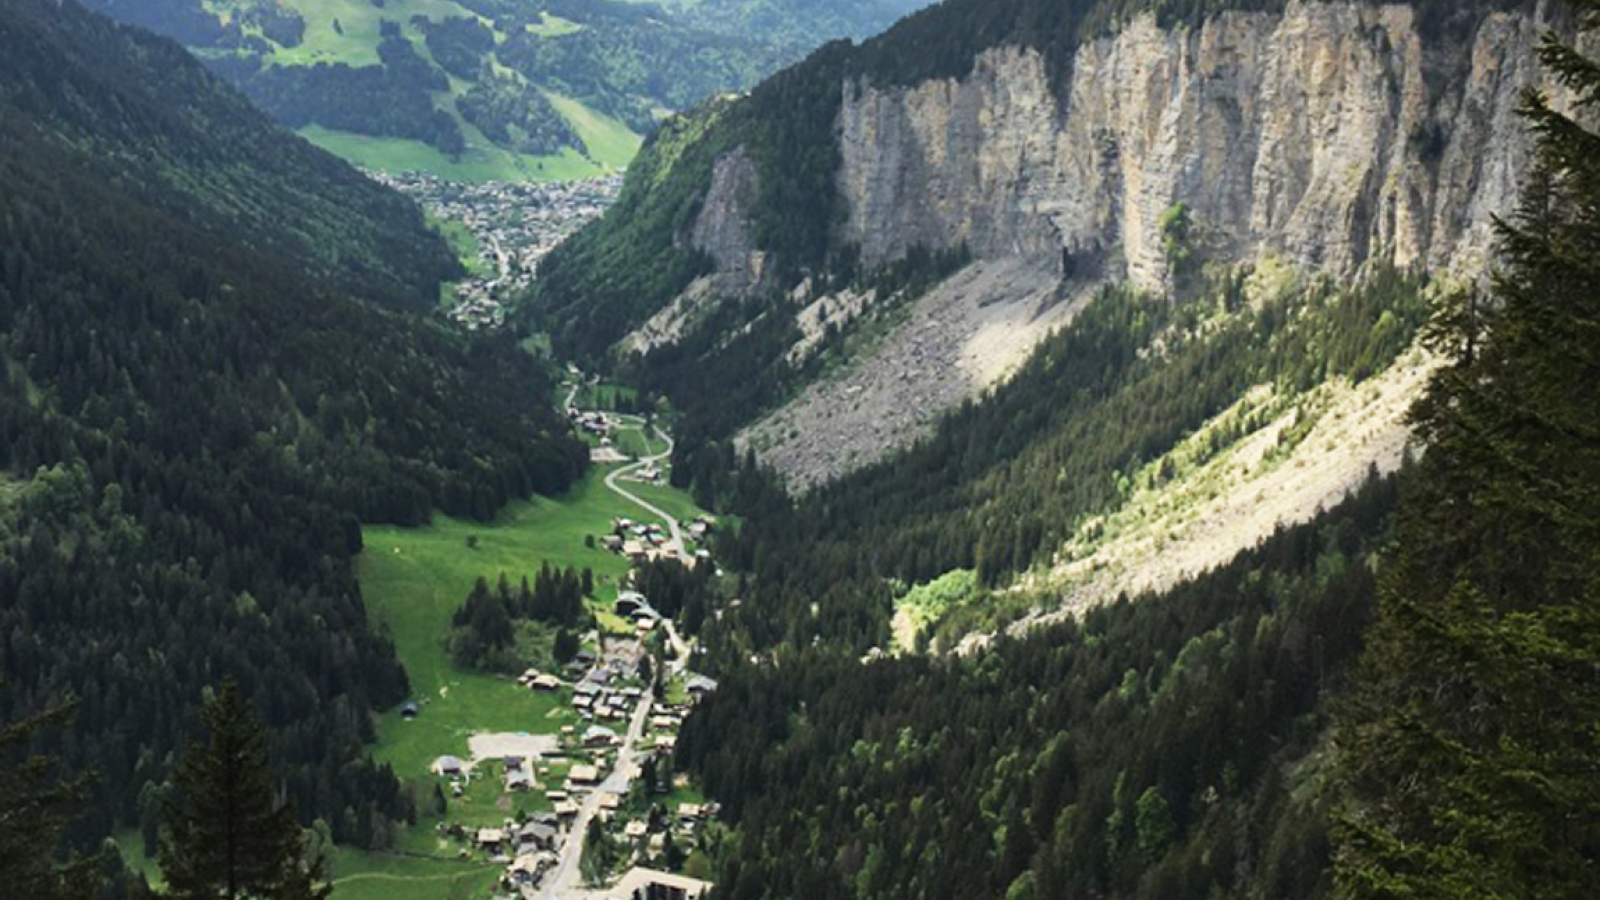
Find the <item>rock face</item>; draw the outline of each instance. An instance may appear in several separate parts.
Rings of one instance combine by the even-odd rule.
[[[1490,244],[1489,214],[1511,207],[1530,146],[1514,113],[1521,88],[1541,83],[1535,52],[1540,25],[1524,15],[1487,16],[1469,48],[1428,46],[1417,30],[1410,6],[1292,4],[1284,14],[1225,13],[1196,30],[1162,31],[1144,17],[1116,36],[1080,47],[1064,83],[1052,84],[1044,58],[1031,51],[1002,47],[983,54],[968,79],[883,90],[847,84],[838,130],[843,162],[837,182],[850,207],[842,238],[859,243],[867,260],[895,259],[916,243],[939,249],[965,242],[978,258],[1020,255],[1068,263],[1103,248],[1113,264],[1104,274],[1159,289],[1167,277],[1160,220],[1178,202],[1235,259],[1269,252],[1306,266],[1348,273],[1370,260],[1442,268],[1480,260]]]
[[[937,331],[933,344],[899,333],[829,383],[817,384],[741,436],[801,488],[865,464],[921,436],[940,412],[1004,378],[1004,364],[976,374],[957,362],[993,319],[1016,322],[999,357],[1011,365],[1064,317],[1039,314],[1037,298],[1099,281],[1125,279],[1152,291],[1171,284],[1162,220],[1179,204],[1186,206],[1210,256],[1234,263],[1271,256],[1296,266],[1349,276],[1371,262],[1476,274],[1493,246],[1491,215],[1513,208],[1532,145],[1515,110],[1527,86],[1562,94],[1542,73],[1535,52],[1548,15],[1489,13],[1467,37],[1425,39],[1408,5],[1292,2],[1283,13],[1223,13],[1196,29],[1162,30],[1147,16],[1116,35],[1086,44],[1058,71],[1034,50],[1002,46],[983,53],[966,78],[887,88],[846,82],[835,131],[842,161],[835,183],[849,210],[835,237],[859,246],[865,264],[893,261],[918,245],[934,251],[966,245],[976,266],[918,305],[907,327]],[[741,155],[721,159],[691,238],[718,262],[718,274],[702,280],[674,306],[674,317],[717,290],[747,290],[761,283],[762,263],[745,226],[755,173]]]

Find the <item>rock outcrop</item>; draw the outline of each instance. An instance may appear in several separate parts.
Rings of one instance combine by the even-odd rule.
[[[858,246],[865,265],[897,260],[912,248],[967,248],[981,271],[1026,271],[1033,282],[966,276],[950,290],[921,302],[907,327],[924,328],[944,317],[939,346],[952,349],[977,339],[985,307],[1020,302],[1030,311],[1055,285],[1126,279],[1153,291],[1172,284],[1163,222],[1181,203],[1213,258],[1242,263],[1265,257],[1343,276],[1375,263],[1477,274],[1493,246],[1492,214],[1513,208],[1521,178],[1531,162],[1531,142],[1516,111],[1523,89],[1536,86],[1560,94],[1539,68],[1536,50],[1546,15],[1488,13],[1469,36],[1425,37],[1410,5],[1291,2],[1283,13],[1224,12],[1197,28],[1162,30],[1150,16],[1079,48],[1068,65],[1056,67],[1034,50],[1005,45],[982,53],[968,76],[899,88],[846,82],[835,131],[842,162],[835,183],[848,209],[835,237]],[[817,385],[741,437],[802,486],[839,474],[916,439],[939,412],[1003,378],[1002,367],[975,376],[959,368],[959,352],[896,353],[918,342],[899,334],[831,383]],[[688,297],[760,285],[762,262],[743,229],[755,174],[740,156],[722,160],[692,235],[696,245],[718,261],[718,274],[697,284]],[[1040,327],[1018,332],[1037,339],[1064,320],[1050,315]],[[972,289],[987,283],[1006,286],[991,297]]]
[[[1167,277],[1161,218],[1179,202],[1236,259],[1267,252],[1306,266],[1349,273],[1370,260],[1442,268],[1480,261],[1491,241],[1490,214],[1511,206],[1531,147],[1514,112],[1522,89],[1541,83],[1535,51],[1541,26],[1527,16],[1490,14],[1467,47],[1429,46],[1418,32],[1411,7],[1296,2],[1284,14],[1224,13],[1197,29],[1159,30],[1151,17],[1080,49],[1062,83],[1052,83],[1045,59],[1033,51],[1004,46],[984,53],[967,79],[889,89],[847,84],[838,130],[843,163],[837,182],[850,207],[842,238],[859,244],[867,261],[896,258],[918,243],[935,249],[966,243],[978,258],[1021,255],[1066,263],[1103,249],[1137,285],[1159,289]]]

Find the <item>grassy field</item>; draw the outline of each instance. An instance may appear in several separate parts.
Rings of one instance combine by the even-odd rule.
[[[642,138],[620,121],[592,110],[580,102],[545,90],[545,95],[559,114],[570,123],[587,148],[589,158],[605,166],[624,167],[630,163],[642,145]]]
[[[577,394],[577,406],[588,409],[613,410],[620,399],[630,404],[635,402],[637,395],[636,389],[628,386],[607,384],[583,386]]]
[[[689,496],[683,491],[664,484],[653,484],[627,481],[622,486],[642,499],[671,514],[681,521],[688,521],[707,512],[697,506]]]
[[[450,180],[468,182],[501,181],[559,181],[589,178],[605,174],[609,170],[592,162],[570,148],[557,156],[537,157],[514,153],[469,138],[469,148],[457,160],[421,142],[394,138],[381,138],[336,131],[313,125],[299,129],[298,133],[318,146],[364,168],[389,172],[422,171]]]
[[[420,34],[410,20],[418,14],[434,20],[478,16],[452,0],[388,0],[380,7],[368,0],[280,0],[281,5],[294,9],[306,22],[305,38],[299,47],[278,50],[270,59],[281,65],[313,65],[319,62],[343,62],[353,66],[378,65],[376,48],[380,40],[380,23],[385,19],[400,24],[404,33],[421,47]]]
[[[602,533],[613,516],[637,515],[637,508],[604,489],[598,470],[565,497],[557,500],[540,499],[510,506],[495,523],[485,525],[438,516],[430,527],[418,529],[376,527],[365,530],[366,550],[356,563],[366,602],[375,619],[390,630],[418,700],[425,704],[420,716],[407,722],[393,712],[381,717],[377,757],[394,765],[403,779],[425,774],[432,760],[445,753],[466,757],[468,736],[476,731],[549,732],[574,720],[558,696],[530,692],[508,679],[456,670],[442,643],[450,628],[450,617],[462,603],[478,575],[494,580],[503,571],[514,581],[538,570],[543,563],[593,569],[601,598],[611,600],[628,565],[618,555],[584,547],[585,535]],[[468,535],[476,537],[476,549],[465,546]]]
[[[491,264],[485,259],[480,245],[475,235],[465,224],[456,221],[439,219],[429,215],[428,219],[431,226],[443,236],[472,277],[486,277],[493,274]]]
[[[479,861],[446,860],[422,857],[379,855],[341,848],[334,862],[334,900],[478,900],[489,895],[503,867]]]

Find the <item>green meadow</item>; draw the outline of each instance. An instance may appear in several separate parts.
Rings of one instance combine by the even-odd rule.
[[[334,861],[334,897],[338,900],[479,900],[489,895],[503,868],[483,862],[431,858],[423,856],[396,856],[369,854],[341,848]]]
[[[585,537],[602,535],[613,517],[639,517],[640,509],[603,487],[604,471],[597,468],[562,498],[513,503],[493,523],[475,523],[439,515],[425,528],[370,527],[364,533],[366,549],[356,563],[367,607],[380,626],[387,628],[410,678],[422,714],[408,722],[392,710],[380,718],[377,757],[394,765],[402,779],[424,775],[439,754],[467,755],[467,738],[476,731],[548,733],[574,721],[561,696],[530,692],[507,678],[457,670],[443,645],[453,616],[480,575],[494,581],[503,571],[514,583],[524,575],[534,575],[543,564],[593,570],[601,603],[613,601],[628,564],[618,555],[585,547]]]

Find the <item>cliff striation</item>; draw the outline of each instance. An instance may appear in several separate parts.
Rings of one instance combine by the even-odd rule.
[[[1060,307],[1039,305],[1039,296],[1122,279],[1156,292],[1174,285],[1165,224],[1181,205],[1203,256],[1229,264],[1266,258],[1347,278],[1371,264],[1477,274],[1492,247],[1492,214],[1512,208],[1532,148],[1515,111],[1525,88],[1557,89],[1540,72],[1535,53],[1546,13],[1488,13],[1463,37],[1426,36],[1413,6],[1293,2],[1281,13],[1224,12],[1195,27],[1160,28],[1150,15],[1078,49],[1067,66],[1053,68],[1043,53],[1010,45],[987,49],[964,78],[931,80],[907,87],[876,87],[863,77],[845,81],[835,131],[840,162],[835,181],[846,214],[835,226],[835,244],[858,247],[864,267],[893,262],[914,249],[969,248],[976,266],[1031,273],[1028,285],[1008,276],[991,297],[977,277],[920,302],[911,318],[919,338],[885,340],[838,377],[814,385],[741,436],[802,488],[866,464],[925,435],[938,412],[1003,380],[1008,366],[964,367],[958,359],[985,354],[996,316],[1012,322],[1002,359],[1020,361],[1027,346],[1063,322]],[[717,274],[696,283],[700,304],[711,281],[755,290],[762,261],[747,237],[755,177],[736,149],[721,163],[691,232],[695,247],[717,262]],[[904,352],[931,339],[952,352]]]

